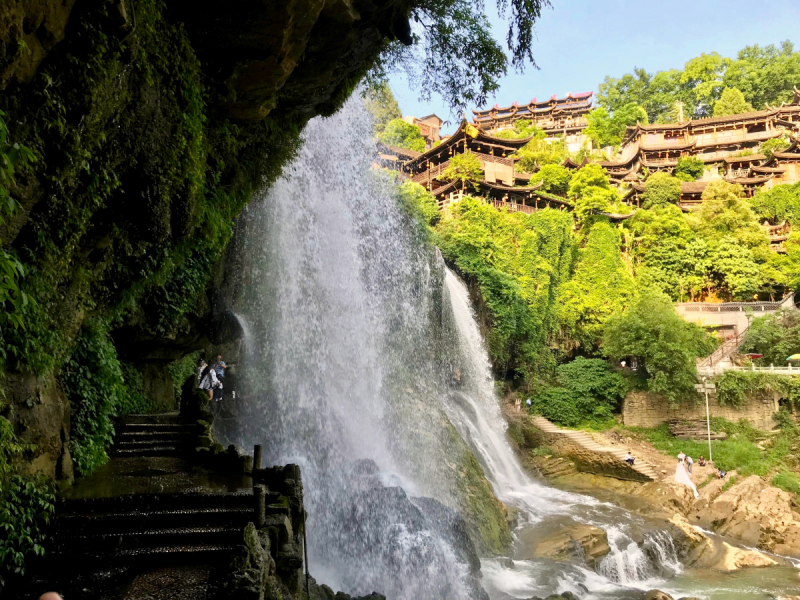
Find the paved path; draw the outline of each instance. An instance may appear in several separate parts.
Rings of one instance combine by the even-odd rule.
[[[622,461],[628,451],[624,450],[602,445],[596,441],[586,433],[582,431],[562,429],[543,417],[539,416],[534,416],[532,420],[536,427],[547,433],[563,436],[567,438],[574,443],[592,452],[609,454]],[[657,480],[658,476],[657,472],[653,466],[637,458],[632,468],[636,471],[650,480]]]

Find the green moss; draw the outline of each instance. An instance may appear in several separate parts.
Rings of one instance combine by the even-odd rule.
[[[483,547],[478,550],[485,554],[498,555],[507,553],[511,543],[510,529],[507,520],[505,507],[495,496],[477,460],[471,452],[465,451],[460,460],[458,486],[460,496],[466,500],[468,523],[476,529]]]

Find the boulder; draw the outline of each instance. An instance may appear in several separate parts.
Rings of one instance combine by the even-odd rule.
[[[734,547],[726,542],[723,542],[725,553],[722,559],[715,567],[717,570],[726,571],[732,571],[747,567],[760,567],[778,565],[777,561],[764,554],[759,551]]]
[[[540,558],[547,558],[559,561],[579,561],[583,559],[593,568],[610,550],[606,532],[599,528],[589,525],[576,523],[562,526],[556,531],[538,539],[533,552],[533,557]]]
[[[720,494],[698,502],[689,516],[689,522],[733,538],[741,540],[748,545],[779,554],[794,557],[800,557],[800,523],[792,509],[792,495],[768,484],[755,474]]]
[[[659,590],[651,590],[645,595],[644,600],[674,600],[672,596],[666,593]]]

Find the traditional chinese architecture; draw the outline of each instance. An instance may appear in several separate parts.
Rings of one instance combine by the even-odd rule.
[[[412,116],[404,116],[403,120],[420,128],[420,132],[425,140],[426,145],[426,149],[432,148],[434,144],[440,140],[440,130],[444,120],[433,114],[427,116],[420,118]]]
[[[582,132],[588,125],[586,116],[591,109],[593,92],[576,94],[568,94],[563,98],[556,98],[555,94],[548,100],[538,101],[535,97],[528,104],[520,106],[517,102],[507,108],[501,108],[497,105],[486,111],[473,111],[473,123],[490,133],[496,133],[502,130],[512,128],[517,121],[523,119],[531,121],[549,137],[563,136],[570,152],[577,152],[586,139]]]

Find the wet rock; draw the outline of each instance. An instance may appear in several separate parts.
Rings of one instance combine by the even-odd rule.
[[[651,590],[645,595],[644,600],[675,600],[672,596],[666,593],[659,590]]]
[[[543,558],[560,561],[570,561],[579,562],[584,560],[593,568],[610,550],[606,532],[599,528],[590,525],[576,523],[572,524],[560,524],[555,531],[545,534],[534,541],[535,546],[532,552],[532,557]]]
[[[731,571],[746,567],[759,567],[770,566],[778,564],[775,560],[757,550],[753,550],[738,548],[724,542],[725,553],[723,559],[715,566],[718,570],[727,571]]]

